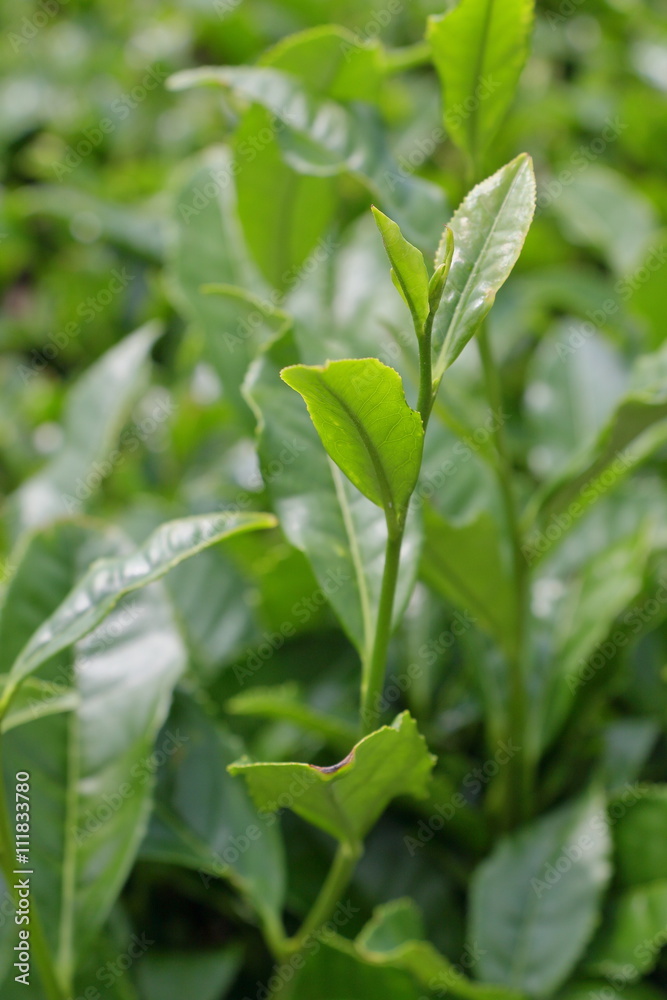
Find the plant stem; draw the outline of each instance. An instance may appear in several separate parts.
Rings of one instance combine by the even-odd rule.
[[[389,534],[386,545],[385,560],[374,640],[372,650],[368,659],[363,665],[361,695],[361,717],[363,730],[366,734],[372,731],[377,717],[374,707],[382,692],[385,677],[387,656],[392,629],[392,618],[404,530],[401,526],[397,535]]]
[[[488,399],[497,419],[494,438],[499,460],[495,466],[512,544],[516,616],[516,629],[514,647],[508,658],[510,686],[508,720],[508,736],[515,740],[520,748],[508,765],[507,826],[513,826],[529,816],[532,793],[532,782],[528,760],[528,750],[526,746],[528,706],[524,666],[525,622],[527,612],[528,584],[527,564],[523,555],[519,512],[512,479],[512,464],[505,436],[502,415],[502,391],[485,324],[483,324],[478,335],[478,341]]]
[[[423,334],[419,341],[419,392],[417,408],[421,416],[424,429],[426,431],[434,401],[432,367],[432,335],[435,313],[431,310],[425,324]]]
[[[411,45],[387,51],[385,62],[386,72],[391,73],[401,72],[432,64],[432,52],[430,44],[425,41]]]
[[[282,950],[285,955],[298,951],[303,947],[309,937],[315,936],[330,917],[342,894],[348,885],[362,852],[362,846],[353,842],[341,842],[338,848],[328,875],[310,911],[296,935],[283,943]]]
[[[54,969],[50,951],[40,921],[32,906],[29,923],[31,948],[38,968],[46,1000],[65,1000],[66,992],[60,983]],[[18,895],[14,888],[14,873],[12,860],[13,852],[13,838],[11,834],[7,805],[1,738],[0,739],[0,867],[9,892],[13,897],[15,903],[18,907]]]

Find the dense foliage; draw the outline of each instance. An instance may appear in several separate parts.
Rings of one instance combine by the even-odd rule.
[[[664,345],[665,283],[667,30],[660,0],[463,0],[319,0],[194,0],[156,4],[43,0],[1,10],[6,75],[0,86],[3,187],[0,193],[0,489],[4,497],[0,552],[0,863],[0,978],[3,1000],[242,1000],[424,1000],[449,994],[462,1000],[660,1000],[667,985],[667,769],[665,763],[667,350]]]

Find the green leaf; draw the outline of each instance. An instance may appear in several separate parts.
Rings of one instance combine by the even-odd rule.
[[[430,508],[425,508],[426,541],[422,558],[421,574],[431,588],[451,602],[458,609],[472,615],[478,624],[496,638],[507,652],[511,652],[515,641],[517,617],[508,558],[496,521],[484,510],[468,523],[453,524]]]
[[[255,910],[272,926],[277,925],[285,891],[285,863],[279,830],[274,817],[257,812],[243,784],[230,777],[226,770],[243,750],[239,740],[204,714],[191,698],[178,693],[164,731],[179,733],[183,743],[179,755],[168,755],[158,770],[155,807],[148,832],[140,853],[143,858],[193,869],[205,875],[204,884],[208,886],[214,878],[225,878],[250,900]]]
[[[589,793],[583,799],[560,808],[500,841],[490,856],[475,872],[472,883],[470,936],[482,951],[477,973],[484,979],[538,997],[552,993],[563,983],[578,960],[596,926],[601,898],[610,877],[610,845],[604,799],[598,794]]]
[[[86,371],[68,393],[63,419],[64,442],[59,452],[35,475],[27,479],[9,499],[8,508],[13,533],[16,537],[24,530],[41,526],[80,510],[83,505],[82,498],[89,498],[101,481],[96,463],[101,463],[111,471],[114,463],[109,458],[110,453],[119,454],[114,448],[132,405],[147,381],[149,352],[162,330],[152,322],[127,337],[105,354]]]
[[[326,454],[301,400],[280,381],[276,364],[265,354],[250,367],[244,391],[258,418],[260,438],[259,446],[262,471],[283,531],[291,544],[307,555],[319,585],[362,657],[367,657],[373,641],[382,577],[387,536],[386,520],[381,511],[354,488]],[[402,550],[401,569],[394,611],[394,623],[400,620],[414,585],[421,544],[420,520],[411,513],[407,520]]]
[[[452,139],[469,157],[473,166],[479,166],[502,124],[511,103],[527,57],[534,12],[534,0],[461,0],[454,9],[443,15],[430,17],[427,34],[444,91],[445,125]]]
[[[316,92],[338,101],[369,101],[375,99],[386,68],[386,53],[376,38],[360,44],[356,34],[338,25],[325,24],[290,35],[283,39],[261,57],[261,64],[279,68],[301,79]]]
[[[451,267],[454,251],[454,236],[450,227],[446,225],[436,254],[434,265],[435,269],[429,283],[429,308],[434,317],[439,308],[446,283]]]
[[[336,182],[332,177],[310,176],[300,168],[304,159],[311,161],[322,152],[317,137],[297,137],[275,126],[274,113],[262,106],[260,102],[246,112],[234,137],[235,167],[239,214],[248,244],[265,277],[277,288],[288,291],[302,281],[301,269],[314,250],[317,263],[326,251],[326,243],[320,239],[331,222],[336,206]],[[381,78],[381,50],[379,45],[360,46],[351,32],[332,26],[323,25],[288,37],[265,53],[261,59],[262,67],[285,72],[300,82],[316,100],[368,100],[377,89]]]
[[[577,979],[568,984],[559,995],[559,1000],[589,1000],[600,995],[601,991],[611,988],[607,979],[597,979],[583,980]],[[627,1000],[664,1000],[664,992],[647,982],[635,983],[623,982],[622,995]]]
[[[532,162],[529,156],[522,154],[476,187],[468,194],[449,223],[454,237],[454,253],[448,280],[434,327],[434,344],[440,349],[434,372],[434,382],[438,382],[476,332],[493,305],[497,293],[511,272],[519,256],[532,221],[535,207],[536,188]]]
[[[626,365],[620,353],[602,333],[589,336],[580,342],[584,327],[583,322],[568,316],[556,324],[540,342],[531,358],[526,378],[525,411],[524,417],[533,447],[528,455],[531,468],[541,479],[552,477],[571,464],[572,457],[594,441],[613,412],[627,385]],[[567,337],[575,337],[580,345],[577,350],[565,353],[562,348]]]
[[[559,529],[558,540],[565,536],[567,532],[591,506],[608,494],[663,443],[667,437],[667,344],[658,351],[640,358],[633,371],[629,389],[593,443],[585,447],[581,454],[574,456],[566,468],[539,491],[526,514],[526,524],[539,517],[542,522],[554,522]],[[533,562],[552,547],[540,541],[542,534],[539,530],[528,535],[526,544],[529,556]],[[564,344],[567,354],[577,347]]]
[[[643,885],[656,881],[667,881],[667,845],[664,835],[667,824],[667,785],[649,785],[621,793],[610,804],[611,815],[616,821],[613,828],[617,879],[620,885],[627,888]]]
[[[274,114],[257,104],[246,112],[235,135],[234,146],[239,215],[247,244],[264,277],[281,293],[299,284],[301,270],[307,263],[313,250],[313,261],[318,262],[327,245],[322,236],[331,224],[336,208],[335,178],[327,176],[309,176],[296,170],[287,162],[276,132]],[[259,144],[257,136],[273,135],[272,140]]]
[[[231,514],[222,513],[185,518],[166,523],[156,530],[136,552],[126,556],[100,560],[92,565],[88,572],[53,613],[37,630],[15,660],[10,673],[10,679],[14,685],[35,670],[54,655],[82,638],[104,619],[122,597],[159,579],[183,560],[224,539],[241,532],[274,526],[276,522],[272,515],[247,513]]]
[[[302,997],[336,996],[336,1000],[382,1000],[386,997],[424,1000],[428,997],[449,995],[465,1000],[519,1000],[520,995],[502,987],[471,982],[429,943],[422,939],[421,917],[412,900],[399,899],[377,908],[371,920],[354,942],[330,933],[314,947],[306,950],[304,966],[284,992],[279,993],[280,1000],[295,1000]]]
[[[219,1000],[227,995],[234,982],[242,961],[242,955],[238,948],[227,947],[223,949],[157,952],[152,950],[144,956],[137,966],[137,977],[141,991],[142,1000],[180,1000],[189,994],[199,1000]]]
[[[399,899],[379,907],[374,912],[373,916],[356,940],[356,952],[370,963],[407,972],[425,989],[433,990],[438,995],[451,995],[462,1000],[519,1000],[521,994],[505,988],[471,981],[429,942],[425,941],[419,912],[411,899]]]
[[[246,716],[256,716],[290,722],[306,731],[310,731],[321,735],[329,745],[344,753],[356,737],[356,727],[338,718],[317,710],[304,702],[296,684],[288,683],[283,685],[264,688],[256,687],[232,698],[225,705],[226,710],[232,714]]]
[[[587,972],[610,979],[616,975],[626,980],[636,979],[649,972],[655,967],[661,950],[665,943],[667,922],[667,879],[637,886],[623,893],[611,903],[609,911],[586,956],[584,967]]]
[[[171,89],[180,90],[196,86],[221,86],[231,90],[240,101],[261,106],[278,122],[281,131],[280,144],[283,155],[293,169],[321,177],[341,173],[351,173],[365,184],[373,196],[380,200],[412,241],[429,243],[436,240],[441,218],[446,209],[443,191],[437,186],[405,171],[393,158],[387,146],[384,131],[378,118],[367,108],[347,106],[314,93],[293,75],[270,66],[203,67],[178,73],[168,81]]]
[[[323,768],[303,763],[253,763],[241,761],[228,768],[232,774],[243,776],[258,807],[274,813],[284,806],[286,795],[291,810],[343,842],[360,843],[393,798],[405,794],[420,798],[427,793],[428,782],[435,759],[428,751],[413,719],[405,712],[396,718],[391,726],[385,726],[361,740],[344,760],[330,767]]]
[[[372,210],[375,220],[382,237],[399,289],[410,310],[417,333],[422,334],[430,311],[429,294],[429,277],[423,255],[420,251],[406,240],[397,224],[373,206]]]
[[[152,759],[155,738],[167,714],[172,688],[186,666],[186,654],[165,595],[159,583],[116,608],[100,628],[76,645],[74,653],[49,664],[48,684],[73,687],[78,699],[70,712],[43,716],[11,730],[1,737],[9,774],[24,770],[30,773],[31,821],[40,833],[31,844],[31,860],[39,874],[32,883],[32,903],[64,981],[68,983],[79,959],[101,926],[129,874],[148,819],[154,770]],[[30,566],[46,565],[59,549],[49,539],[60,533],[79,558],[51,566],[51,600],[33,591],[31,578],[19,569],[11,584],[12,607],[30,606],[37,596],[43,613],[52,610],[77,577],[79,566],[102,554],[127,552],[127,545],[120,535],[66,522],[33,537],[24,557]],[[3,616],[3,635],[18,629],[20,643],[29,633],[29,615],[8,620]],[[178,752],[177,738],[169,749],[165,744],[161,752]]]
[[[270,338],[275,325],[266,308],[258,308],[251,296],[242,297],[241,290],[263,291],[261,277],[250,260],[238,217],[232,159],[228,150],[216,146],[186,166],[176,188],[173,210],[175,220],[174,235],[168,261],[167,286],[172,300],[189,325],[191,339],[200,338],[203,358],[211,364],[219,378],[226,394],[249,424],[250,416],[239,388],[251,358],[255,356],[260,344]],[[239,289],[237,296],[204,294],[203,287],[214,283]]]
[[[335,933],[327,936],[326,940],[312,942],[306,952],[306,961],[293,978],[278,991],[275,1000],[300,1000],[307,997],[330,997],[336,1000],[407,1000],[425,1000],[423,990],[408,973],[366,961],[358,953],[353,943]]]
[[[53,684],[31,676],[26,681],[13,700],[8,711],[3,718],[0,725],[0,733],[4,734],[17,727],[46,716],[75,710],[80,702],[77,691],[64,684]],[[0,692],[6,687],[7,677],[0,677]]]
[[[564,185],[558,197],[551,199],[550,206],[560,223],[566,240],[573,245],[593,248],[619,276],[629,275],[629,281],[619,281],[616,292],[620,291],[623,302],[634,292],[632,274],[642,265],[650,247],[662,245],[654,204],[645,190],[632,179],[609,167],[596,163],[589,163],[586,169],[574,171],[570,183]]]
[[[324,366],[292,366],[281,371],[282,379],[304,397],[312,420],[329,455],[362,493],[385,511],[389,525],[404,524],[409,500],[419,475],[424,435],[420,416],[408,406],[399,374],[375,359],[330,362]]]
[[[596,672],[590,668],[589,660],[611,632],[617,618],[642,591],[650,547],[647,531],[641,528],[589,558],[581,568],[561,583],[564,596],[555,604],[548,622],[538,621],[533,643],[533,663],[539,663],[540,651],[548,643],[548,667],[544,673],[536,672],[533,694],[533,710],[529,727],[533,741],[538,749],[548,746],[560,729],[576,697]],[[553,578],[548,572],[541,579],[549,583]],[[613,648],[621,648],[616,642]]]

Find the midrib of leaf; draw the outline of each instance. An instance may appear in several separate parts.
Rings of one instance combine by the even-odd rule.
[[[484,18],[482,37],[481,43],[477,53],[475,66],[473,76],[473,93],[474,95],[476,82],[480,80],[485,59],[492,12],[495,0],[488,0]],[[469,132],[471,153],[475,167],[477,169],[477,149],[479,118],[479,101],[470,116],[470,125]]]
[[[323,382],[323,386],[345,411],[358,433],[370,457],[378,482],[385,509],[395,515],[396,513],[392,491],[384,470],[383,464],[374,444],[354,412],[343,398],[327,384]]]
[[[369,657],[373,639],[373,625],[367,579],[351,512],[342,477],[342,473],[333,461],[328,458],[336,494],[340,508],[346,533],[348,538],[350,554],[356,576],[359,593],[362,617],[364,637],[364,661]]]
[[[480,262],[487,250],[490,242],[495,235],[499,220],[505,209],[520,174],[523,169],[524,163],[522,163],[516,175],[513,179],[498,211],[480,252],[477,256],[475,263],[464,288],[464,293],[460,296],[459,301],[450,322],[447,334],[439,355],[436,370],[436,379],[440,379],[446,368],[440,370],[445,358],[447,348],[449,344],[451,332],[454,328],[459,315],[467,301],[470,288],[476,279],[480,269]]]
[[[63,973],[66,982],[70,982],[75,967],[74,954],[74,931],[77,861],[77,849],[74,838],[74,832],[77,826],[78,804],[78,783],[80,775],[79,744],[79,728],[77,712],[71,712],[67,725],[67,765],[65,797],[65,828],[61,904],[58,941],[58,964]]]

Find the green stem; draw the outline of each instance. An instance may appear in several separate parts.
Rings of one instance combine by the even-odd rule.
[[[408,46],[387,51],[385,59],[385,66],[387,73],[394,73],[401,72],[430,65],[432,61],[432,52],[430,44],[425,41]]]
[[[525,622],[527,613],[528,585],[527,565],[522,552],[522,537],[519,511],[512,480],[512,463],[501,419],[496,422],[494,438],[499,460],[495,467],[512,545],[516,613],[517,617],[514,648],[509,656],[509,669],[510,689],[508,719],[508,734],[521,748],[513,757],[508,765],[507,825],[512,826],[526,818],[530,813],[532,793],[532,780],[526,744],[528,712],[528,704],[524,666]],[[502,393],[497,367],[494,361],[485,323],[477,336],[487,393],[491,407],[496,414],[502,414]]]
[[[67,991],[61,985],[54,969],[50,951],[40,922],[33,906],[30,917],[30,943],[42,983],[46,1000],[65,1000]],[[7,805],[3,757],[2,739],[0,737],[0,866],[9,893],[13,896],[15,904],[18,908],[18,894],[14,887],[14,866],[12,860],[14,848],[14,840],[11,833]]]
[[[432,342],[432,335],[435,313],[431,310],[425,324],[423,334],[419,341],[419,392],[417,408],[421,416],[424,429],[426,431],[435,398],[433,385]]]
[[[362,846],[353,842],[342,842],[339,846],[327,877],[316,900],[298,932],[295,936],[285,941],[283,946],[284,954],[289,954],[300,950],[309,938],[317,935],[323,926],[330,918],[340,898],[350,881],[362,852]]]
[[[382,694],[386,669],[387,656],[392,629],[392,618],[404,530],[402,526],[396,535],[390,533],[387,540],[383,575],[375,634],[371,654],[363,665],[361,695],[361,716],[364,733],[371,732],[377,719],[377,713],[374,706]]]

